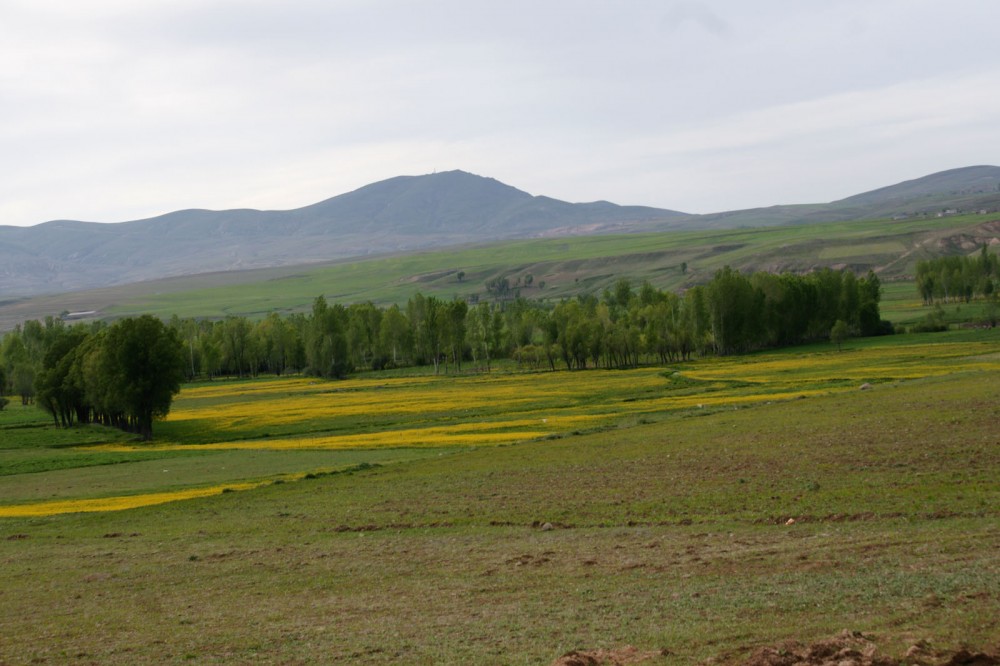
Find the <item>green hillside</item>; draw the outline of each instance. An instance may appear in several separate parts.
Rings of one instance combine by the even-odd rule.
[[[523,297],[554,300],[582,293],[598,293],[621,277],[675,290],[707,281],[725,264],[741,270],[806,271],[822,266],[847,267],[861,273],[873,268],[886,283],[911,279],[916,260],[950,254],[967,254],[1000,237],[1000,222],[995,214],[916,218],[899,221],[858,221],[776,227],[521,240],[332,263],[190,276],[21,300],[0,305],[0,329],[9,329],[20,321],[68,312],[94,312],[90,317],[110,318],[149,312],[161,316],[221,317],[231,314],[259,316],[272,311],[287,312],[305,310],[318,294],[340,303],[371,301],[380,304],[403,302],[416,292],[450,298],[486,297],[484,282],[505,275],[513,282],[531,275],[531,285],[521,287]]]

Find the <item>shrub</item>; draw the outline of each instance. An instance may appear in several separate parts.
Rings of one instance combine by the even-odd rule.
[[[948,330],[948,325],[945,319],[943,310],[938,306],[934,311],[925,316],[921,321],[911,327],[910,332],[940,332]]]

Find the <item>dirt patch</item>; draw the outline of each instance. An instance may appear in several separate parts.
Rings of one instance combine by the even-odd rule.
[[[547,555],[551,555],[555,553],[548,552],[536,557],[529,554],[524,554],[517,557],[506,560],[504,564],[519,566],[525,566],[529,565],[534,566],[541,566],[551,560]]]
[[[668,650],[646,651],[641,651],[630,645],[619,649],[611,650],[602,649],[592,650],[576,650],[569,652],[552,662],[552,666],[626,666],[632,664],[637,664],[669,654]]]
[[[897,658],[880,654],[877,646],[872,640],[858,632],[845,631],[836,637],[806,645],[796,641],[789,641],[778,646],[769,646],[756,649],[747,657],[721,660],[727,664],[741,664],[745,666],[973,666],[1000,666],[1000,655],[964,650],[950,652],[932,649],[926,642],[921,641],[908,648],[903,656]]]

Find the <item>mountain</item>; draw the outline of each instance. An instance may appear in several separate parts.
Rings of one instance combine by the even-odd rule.
[[[989,206],[988,201],[995,207],[1000,200],[1000,167],[981,165],[948,170],[842,199],[833,204],[855,206],[875,206],[890,209],[908,206],[912,212],[935,212],[941,208],[965,208]]]
[[[115,224],[101,224],[72,221],[52,221],[32,227],[0,227],[0,282],[5,297],[83,289],[187,274],[290,265],[503,239],[627,230],[635,224],[667,224],[690,216],[675,211],[635,206],[621,206],[606,202],[570,203],[542,196],[534,196],[498,181],[458,171],[393,178],[306,207],[287,211],[231,210],[183,210],[153,218]]]
[[[868,219],[885,219],[899,216],[926,215],[951,210],[972,211],[985,209],[994,211],[1000,209],[1000,166],[981,165],[948,170],[822,204],[784,205],[700,215],[702,227],[724,228],[786,224],[801,224]]]
[[[233,210],[183,210],[148,219],[112,224],[59,220],[25,228],[0,226],[0,299],[118,285],[173,276],[294,265],[507,239],[623,232],[726,228],[884,218],[902,215],[933,214],[945,210],[1000,209],[1000,166],[977,166],[945,171],[828,203],[771,207],[700,215],[640,206],[622,206],[607,202],[570,203],[543,196],[534,196],[493,179],[458,171],[387,179],[306,207],[285,211]]]

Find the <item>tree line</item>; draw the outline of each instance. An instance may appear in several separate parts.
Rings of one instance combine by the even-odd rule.
[[[588,294],[550,304],[517,297],[472,304],[416,294],[403,305],[379,307],[369,302],[345,306],[317,297],[309,313],[271,314],[257,321],[234,315],[218,321],[173,317],[164,327],[165,344],[176,345],[183,379],[299,372],[332,379],[355,371],[426,365],[438,372],[460,371],[465,363],[488,370],[496,359],[511,359],[533,367],[580,369],[591,367],[625,368],[653,362],[665,362],[706,354],[733,354],[827,339],[837,322],[848,335],[873,335],[892,331],[879,317],[880,283],[874,272],[859,278],[849,271],[820,270],[807,275],[758,273],[747,275],[727,267],[717,272],[712,281],[679,294],[623,279],[599,296]],[[51,402],[61,420],[63,397],[77,388],[52,389],[66,379],[83,381],[100,359],[111,358],[108,346],[136,325],[153,326],[148,317],[105,326],[101,324],[66,326],[60,320],[30,321],[6,336],[0,349],[7,387],[27,400],[36,390],[43,407]],[[88,401],[100,419],[113,414],[111,398]],[[96,386],[89,386],[90,395],[98,395]]]
[[[27,322],[5,336],[0,347],[0,387],[27,402],[36,401],[60,424],[99,422],[151,437],[153,417],[165,415],[182,380],[296,372],[327,378],[340,378],[356,371],[418,366],[433,367],[435,373],[460,371],[467,365],[487,372],[499,358],[537,369],[631,368],[646,363],[664,363],[709,354],[727,355],[827,339],[892,332],[891,324],[880,319],[881,281],[872,271],[860,279],[849,271],[820,270],[806,275],[758,273],[746,275],[727,267],[717,272],[710,282],[679,294],[623,279],[599,295],[581,295],[553,305],[520,297],[472,304],[416,294],[403,305],[379,307],[369,302],[344,306],[316,297],[310,312],[281,316],[276,312],[256,321],[238,315],[215,321],[173,317],[166,324],[148,315],[116,322],[68,325],[57,319]]]
[[[926,305],[953,302],[968,302],[975,298],[988,298],[994,296],[1000,289],[1000,259],[998,255],[989,253],[985,242],[979,253],[973,256],[951,256],[919,261],[916,266],[916,282],[918,291]]]
[[[347,305],[328,303],[323,296],[316,298],[310,312],[282,316],[274,312],[256,322],[236,315],[218,321],[172,318],[169,325],[182,341],[187,377],[246,376],[300,372],[325,378],[340,378],[357,371],[419,366],[433,367],[435,373],[460,371],[467,365],[488,371],[498,359],[514,360],[524,366],[549,369],[626,368],[646,363],[667,362],[707,354],[731,354],[827,339],[838,320],[848,335],[873,335],[891,332],[891,324],[880,319],[881,283],[873,272],[860,279],[849,271],[821,270],[807,275],[756,273],[748,276],[726,267],[707,285],[690,288],[683,295],[622,279],[601,295],[582,295],[553,304],[519,297],[476,303],[415,294],[404,304],[379,307],[369,302]]]

